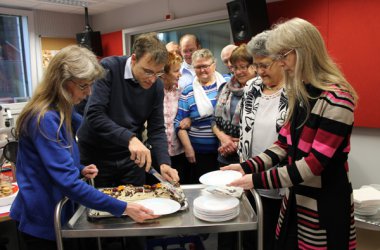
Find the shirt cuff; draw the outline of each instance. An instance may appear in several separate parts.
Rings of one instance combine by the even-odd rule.
[[[247,162],[247,161],[240,163],[241,166],[245,174],[249,174],[253,173],[253,172],[250,166]]]

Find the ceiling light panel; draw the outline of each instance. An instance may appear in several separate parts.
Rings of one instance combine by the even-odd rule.
[[[91,5],[100,1],[90,0],[82,1],[84,0],[38,0],[38,1],[47,3],[63,5],[74,6],[79,6],[86,7],[91,6]]]

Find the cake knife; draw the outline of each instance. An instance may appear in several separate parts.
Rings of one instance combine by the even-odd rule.
[[[165,179],[156,169],[151,166],[148,172],[150,174],[151,174],[158,180],[162,183],[166,185],[169,191],[173,193],[175,196],[179,197],[183,200],[185,200],[185,197],[183,193],[178,191],[174,186],[174,185]],[[150,150],[152,150],[153,147],[147,142],[145,142],[144,145]]]
[[[165,184],[169,191],[173,193],[174,195],[183,199],[185,198],[183,193],[180,193],[174,186],[174,185],[165,179],[164,178],[156,169],[151,166],[148,172],[149,173],[151,174],[161,182],[161,183]]]

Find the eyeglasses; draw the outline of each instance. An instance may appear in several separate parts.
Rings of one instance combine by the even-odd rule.
[[[275,61],[270,62],[272,63],[265,63],[267,64],[263,63],[255,63],[253,64],[257,69],[261,69],[265,70],[270,68],[273,64]]]
[[[160,72],[156,73],[151,70],[147,69],[142,67],[143,71],[144,71],[144,75],[147,77],[154,77],[156,78],[161,77],[164,73],[165,72]]]
[[[182,50],[182,53],[185,54],[191,54],[197,50],[196,48],[191,48],[193,49],[186,49]]]
[[[82,91],[83,91],[90,87],[91,87],[92,84],[86,83],[79,83],[73,80],[70,80]]]
[[[201,69],[205,70],[209,69],[211,65],[215,64],[214,63],[213,61],[211,64],[207,65],[200,65],[194,66],[192,67],[196,70],[203,70]]]
[[[280,53],[275,56],[276,60],[285,60],[288,55],[296,49],[290,49],[290,50],[286,52],[281,54],[282,53]]]
[[[246,71],[251,65],[249,63],[248,65],[240,66],[232,66],[229,68],[233,71],[238,71],[238,70],[242,71]]]

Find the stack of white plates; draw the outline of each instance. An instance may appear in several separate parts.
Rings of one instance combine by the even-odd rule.
[[[224,197],[212,195],[205,195],[197,197],[194,201],[193,206],[193,212],[194,216],[202,220],[212,222],[220,222],[230,220],[238,216],[240,211],[239,208],[239,199],[232,197]]]

